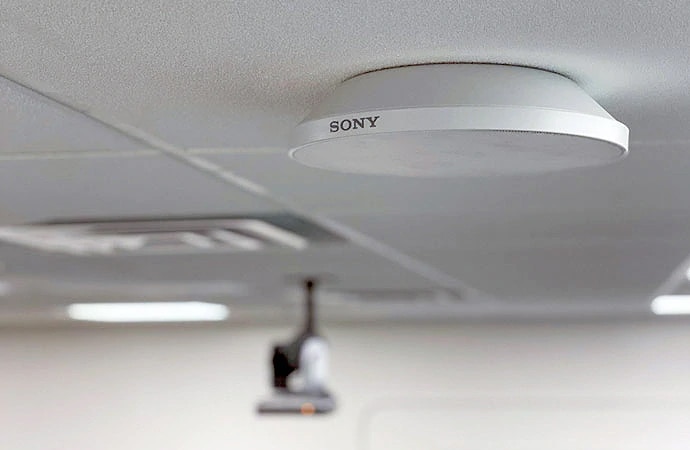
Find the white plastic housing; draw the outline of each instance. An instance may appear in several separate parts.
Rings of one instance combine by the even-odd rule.
[[[560,75],[537,69],[500,65],[476,64],[436,64],[396,68],[367,73],[345,81],[295,129],[290,156],[304,165],[342,172],[385,175],[436,176],[525,174],[605,164],[623,157],[628,150],[628,129],[609,114],[572,81]]]
[[[302,346],[300,353],[300,359],[299,372],[303,377],[304,385],[302,391],[309,393],[318,393],[326,391],[326,383],[328,375],[329,353],[328,345],[325,339],[316,336],[306,339]]]

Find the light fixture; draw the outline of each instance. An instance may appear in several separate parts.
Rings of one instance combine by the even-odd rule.
[[[386,69],[363,74],[342,82],[293,132],[291,157],[307,166],[349,173],[422,177],[527,174],[606,164],[621,159],[628,151],[628,128],[610,115],[573,81],[559,74],[533,68],[491,64],[433,64]]]
[[[144,302],[142,303],[79,303],[68,305],[67,314],[70,319],[81,321],[100,322],[121,322],[125,323],[140,322],[185,322],[208,321],[222,321],[228,319],[230,312],[226,305],[203,302]]]
[[[690,295],[663,295],[655,298],[651,304],[651,308],[654,313],[658,315],[677,315],[690,314]]]

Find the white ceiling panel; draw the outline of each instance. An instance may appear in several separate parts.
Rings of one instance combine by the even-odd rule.
[[[205,155],[209,159],[259,183],[277,195],[345,224],[423,261],[483,292],[507,300],[584,300],[618,298],[645,303],[671,271],[690,254],[690,180],[684,175],[690,172],[690,142],[671,144],[632,144],[630,155],[621,163],[603,167],[532,176],[434,179],[419,179],[346,175],[304,167],[290,160],[284,152],[251,156],[244,153]]]
[[[237,282],[253,286],[258,290],[262,286],[281,286],[297,282],[298,276],[321,273],[329,284],[352,288],[373,289],[383,288],[394,289],[426,288],[434,285],[381,258],[343,242],[318,245],[304,251],[280,250],[238,254],[227,253],[222,254],[153,255],[130,257],[103,257],[95,256],[83,257],[43,253],[7,245],[2,246],[6,273],[21,276],[35,276],[49,279],[75,282],[82,281],[111,283],[220,282]]]
[[[0,77],[0,156],[17,153],[22,154],[27,152],[98,151],[112,150],[117,151],[141,150],[145,148],[144,144],[120,133],[101,123],[4,78]]]
[[[374,291],[396,291],[434,289],[434,285],[427,280],[367,251],[343,242],[335,244],[321,244],[302,251],[289,250],[246,253],[129,256],[83,257],[46,253],[8,245],[0,245],[0,253],[4,270],[3,274],[9,293],[1,302],[3,306],[22,309],[64,304],[76,301],[143,301],[206,300],[228,302],[242,306],[261,306],[281,309],[289,292],[295,298],[295,288],[306,275],[322,278],[326,287],[340,289]],[[292,292],[285,291],[292,286]]]
[[[105,156],[74,158],[0,160],[0,224],[17,224],[40,221],[84,219],[208,215],[226,215],[259,212],[272,212],[276,210],[275,204],[269,200],[260,198],[208,176],[169,157],[148,155],[123,157]]]
[[[658,288],[675,268],[690,254],[690,232],[663,237],[603,237],[594,235],[587,238],[541,238],[537,233],[506,237],[510,232],[500,233],[509,226],[491,228],[495,234],[490,231],[467,233],[457,230],[461,217],[429,216],[423,219],[411,215],[392,217],[340,217],[341,221],[359,229],[463,281],[472,287],[503,301],[514,302],[549,301],[553,306],[558,302],[627,302],[646,306]],[[630,226],[610,224],[609,232],[614,233],[617,225],[624,234]],[[410,236],[423,233],[429,238],[417,239]]]

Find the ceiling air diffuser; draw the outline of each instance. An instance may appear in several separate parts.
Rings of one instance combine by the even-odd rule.
[[[291,157],[307,166],[349,173],[430,177],[440,176],[527,174],[606,164],[625,156],[628,148],[628,128],[610,115],[571,80],[555,73],[524,67],[482,64],[436,64],[395,68],[367,73],[347,80],[319,105],[294,131]]]

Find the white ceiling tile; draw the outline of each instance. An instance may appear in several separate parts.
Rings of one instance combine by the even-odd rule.
[[[77,158],[0,160],[0,224],[16,224],[51,220],[208,215],[227,215],[260,212],[275,212],[278,207],[270,200],[257,197],[213,178],[166,156],[102,156]]]
[[[632,144],[630,156],[620,163],[603,167],[532,176],[500,177],[463,177],[443,179],[420,179],[339,174],[300,166],[283,153],[256,155],[245,154],[207,155],[209,159],[259,183],[277,196],[331,218],[429,264],[479,290],[504,300],[584,300],[617,298],[645,302],[678,264],[690,254],[690,178],[690,142]]]
[[[3,277],[13,288],[12,294],[2,304],[20,306],[45,306],[73,301],[77,295],[82,302],[98,299],[113,301],[133,300],[182,300],[191,295],[194,300],[219,300],[278,306],[286,300],[286,288],[296,286],[301,278],[309,276],[323,277],[325,287],[360,290],[383,290],[430,289],[435,286],[427,280],[367,251],[344,242],[336,244],[317,244],[303,251],[286,250],[245,253],[230,253],[104,257],[95,256],[83,257],[48,253],[4,244],[0,246],[0,254],[5,267]],[[139,292],[143,292],[141,298],[125,298]],[[232,287],[226,294],[222,292],[224,284]]]
[[[106,151],[104,150],[121,151],[141,150],[147,147],[144,144],[128,137],[82,114],[44,97],[0,76],[0,155],[8,153],[43,152]]]
[[[654,293],[676,267],[690,255],[690,229],[664,228],[670,222],[661,220],[647,224],[613,220],[590,227],[586,234],[581,231],[589,225],[582,222],[565,225],[563,230],[540,227],[511,229],[510,223],[495,223],[471,230],[462,226],[464,216],[449,216],[437,215],[419,216],[408,214],[393,216],[337,216],[339,221],[370,235],[459,279],[476,289],[505,302],[521,302],[544,301],[556,306],[560,302],[618,302],[647,305]]]

